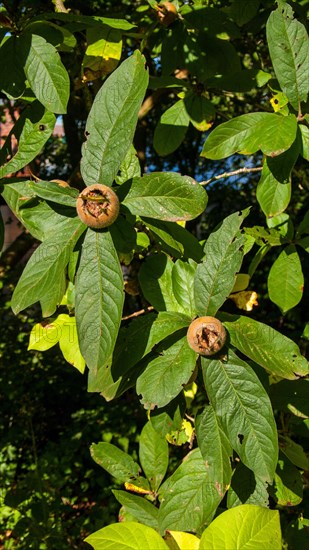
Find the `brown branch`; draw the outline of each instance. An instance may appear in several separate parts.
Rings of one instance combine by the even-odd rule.
[[[156,90],[150,95],[145,99],[139,111],[138,115],[138,119],[140,120],[144,118],[153,108],[158,102],[160,98],[168,93],[172,90],[166,88],[162,88],[157,90]]]
[[[131,318],[137,317],[139,316],[147,313],[154,310],[154,308],[153,306],[149,306],[141,310],[134,312],[134,313],[124,317],[122,317],[122,321],[127,320]]]
[[[65,0],[52,0],[54,5],[55,5],[55,12],[69,13],[70,10],[65,8],[64,3]]]
[[[209,179],[205,181],[200,182],[200,185],[205,186],[214,181],[225,178],[228,178],[235,175],[243,174],[247,174],[255,172],[259,172],[262,171],[263,167],[259,166],[260,167],[256,167],[250,168],[244,167],[230,172],[226,172],[216,176],[214,176]]]

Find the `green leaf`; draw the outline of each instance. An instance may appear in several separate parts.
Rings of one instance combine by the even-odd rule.
[[[267,508],[269,504],[268,483],[262,480],[258,477],[254,475],[253,471],[248,468],[243,464],[239,463],[234,471],[230,487],[227,496],[227,507],[230,508],[244,504],[253,504]]]
[[[132,56],[127,59],[110,75],[97,94],[88,117],[85,131],[87,139],[82,148],[81,173],[87,186],[98,182],[111,186],[121,165],[131,145],[137,121],[138,112],[148,84],[148,74],[145,68],[144,58],[137,49]]]
[[[267,40],[271,58],[275,73],[282,90],[285,94],[296,111],[298,111],[300,102],[307,100],[308,90],[309,52],[309,44],[308,37],[305,26],[293,18],[293,10],[289,4],[284,4],[284,9],[281,7],[271,13],[267,22],[266,29]]]
[[[120,166],[119,171],[115,178],[115,182],[119,185],[135,177],[141,177],[141,169],[138,157],[135,149],[132,144]]]
[[[110,226],[109,230],[113,240],[116,249],[118,253],[124,253],[124,254],[132,252],[136,246],[136,242],[137,234],[133,225],[130,219],[130,222],[122,216],[118,216],[114,223]]]
[[[46,315],[52,315],[60,303],[64,293],[63,282],[65,274],[65,269],[68,263],[71,251],[72,251],[76,242],[84,230],[84,226],[79,219],[69,219],[66,225],[62,226],[51,236],[40,245],[35,251],[28,262],[16,287],[12,299],[12,310],[17,313],[48,296],[48,311],[44,311]]]
[[[59,114],[66,113],[70,90],[70,82],[68,74],[62,63],[59,55],[54,46],[46,41],[43,37],[33,34],[24,33],[19,37],[18,48],[19,55],[24,65],[24,70],[32,90],[37,98],[48,110]]]
[[[83,80],[86,81],[104,77],[115,69],[120,61],[122,50],[122,35],[119,30],[110,28],[104,25],[99,28],[97,27],[91,27],[87,29],[87,48],[82,62]]]
[[[290,202],[291,194],[291,181],[289,180],[284,182],[278,181],[269,168],[267,157],[264,161],[262,173],[260,180],[259,180],[256,192],[256,196],[261,208],[266,216],[276,216],[285,210]],[[281,155],[276,159],[280,159]]]
[[[197,266],[195,278],[195,285],[194,289],[196,310],[199,315],[215,315],[218,310],[230,294],[234,286],[236,279],[236,274],[239,270],[243,259],[243,247],[245,242],[245,238],[239,231],[241,225],[244,219],[248,214],[249,210],[242,212],[237,212],[227,217],[222,223],[209,237],[204,248],[205,260]]]
[[[9,206],[16,216],[33,236],[39,240],[43,241],[50,237],[54,237],[55,227],[59,230],[61,227],[66,228],[69,219],[72,215],[72,210],[73,209],[53,204],[53,208],[44,201],[40,202],[35,197],[34,191],[31,187],[32,181],[23,181],[18,178],[10,178],[5,180],[13,183],[4,184],[2,195]]]
[[[281,245],[284,241],[281,234],[278,230],[274,229],[269,229],[259,226],[255,226],[251,228],[245,227],[245,233],[255,238],[256,243],[260,246],[270,245],[271,246],[277,246]]]
[[[28,350],[46,351],[58,343],[61,333],[61,329],[59,325],[55,319],[48,322],[38,323],[34,325],[31,331],[29,341]]]
[[[126,31],[132,30],[135,26],[128,21],[124,19],[120,18],[115,18],[96,16],[86,16],[77,14],[69,13],[64,13],[60,12],[54,13],[52,11],[44,13],[45,14],[40,17],[48,20],[51,19],[62,21],[65,23],[69,23],[71,22],[80,25],[78,29],[84,29],[94,25],[97,28],[101,28],[102,24],[109,26],[109,27]]]
[[[284,313],[297,305],[300,301],[303,295],[304,281],[300,259],[295,245],[291,244],[282,250],[282,251],[271,267],[268,277],[268,287],[269,297],[281,310]]]
[[[309,236],[307,236],[303,238],[295,242],[299,245],[308,253],[309,253]]]
[[[75,367],[79,372],[83,373],[85,369],[85,362],[82,356],[80,351],[77,333],[76,322],[75,317],[70,316],[66,314],[60,314],[55,321],[56,324],[61,323],[61,330],[59,342],[60,349],[66,361]]]
[[[139,443],[139,455],[140,463],[153,491],[157,492],[158,489],[166,473],[168,466],[169,453],[168,452],[168,444],[165,438],[161,437],[153,427],[150,420],[144,427],[141,433]]]
[[[160,312],[158,315],[150,314],[142,318],[133,320],[128,327],[121,328],[117,342],[119,344],[115,349],[113,360],[113,373],[119,376],[124,374],[133,366],[152,350],[152,348],[162,340],[179,330],[188,326],[190,322],[190,318],[180,313],[172,312]]]
[[[300,472],[291,463],[286,457],[282,456],[278,461],[274,482],[274,486],[270,490],[273,498],[279,506],[297,506],[302,501],[303,495],[303,481]]]
[[[82,354],[89,368],[95,377],[99,368],[104,366],[110,361],[113,351],[121,320],[122,310],[124,298],[122,273],[117,254],[109,231],[96,232],[88,229],[83,245],[80,262],[77,273],[75,290],[76,294],[75,310],[79,342]]]
[[[194,261],[199,262],[203,255],[203,249],[196,237],[182,226],[173,222],[165,222],[148,218],[142,218],[142,220],[155,236],[156,239],[162,249],[176,258],[178,257],[192,258]]]
[[[215,117],[215,109],[213,105],[210,100],[203,95],[190,92],[185,96],[184,101],[187,112],[190,118],[190,121],[196,129],[202,132],[207,131],[210,125],[209,121]]]
[[[164,254],[160,253],[152,256],[148,256],[142,266],[139,272],[139,282],[144,296],[153,306],[153,307],[159,311],[164,311],[183,312],[183,310],[172,293],[170,291],[172,284],[172,272],[174,264],[170,258]]]
[[[136,389],[137,394],[142,396],[141,401],[146,409],[153,409],[155,406],[162,407],[166,405],[175,397],[180,393],[183,387],[188,381],[194,370],[196,362],[196,354],[188,345],[186,336],[182,337],[183,330],[176,340],[176,334],[168,338],[160,345],[155,350],[158,356],[150,359],[145,369],[137,380]]]
[[[191,318],[195,317],[196,313],[194,298],[194,279],[196,268],[195,262],[185,262],[178,259],[174,264],[172,271],[172,287],[173,293],[177,301],[182,308],[183,312]]]
[[[309,128],[303,124],[299,124],[299,128],[301,135],[302,142],[301,145],[301,154],[305,160],[309,160]]]
[[[157,343],[171,334],[182,328],[187,326],[190,322],[189,318],[179,313],[166,312],[162,312],[157,316],[151,313],[144,317],[133,320],[128,327],[121,327],[116,343],[111,366],[100,370],[98,375],[96,384],[100,385],[100,391],[106,400],[110,400],[119,395],[134,385],[141,370],[139,363],[144,356],[148,354]]]
[[[168,221],[190,220],[196,217],[205,210],[207,203],[207,195],[204,189],[195,180],[188,176],[183,176],[174,172],[155,172],[140,178],[133,179],[128,192],[123,202],[133,214]]]
[[[262,175],[257,188],[257,198],[266,216],[275,216],[284,211],[288,205],[291,197],[291,172],[298,157],[301,150],[301,136],[299,131],[297,131],[296,139],[290,148],[279,156],[266,158],[264,160]]]
[[[0,89],[10,98],[19,98],[23,93],[26,86],[25,82],[26,78],[22,65],[20,62],[20,57],[17,50],[18,37],[14,36],[9,36],[2,44],[0,48],[0,63],[1,67],[5,67],[5,70],[1,70],[0,75]]]
[[[89,450],[94,461],[107,471],[111,476],[115,477],[118,482],[132,482],[139,477],[140,471],[139,465],[134,461],[132,457],[114,445],[106,442],[99,442],[101,443],[91,445]]]
[[[219,515],[204,532],[201,538],[199,550],[225,550],[241,548],[241,550],[262,549],[282,550],[280,522],[278,510],[271,510],[250,504],[246,504],[226,511]]]
[[[275,228],[285,239],[289,240],[293,239],[294,235],[294,226],[292,221],[290,217],[287,213],[282,213],[272,217],[267,218],[266,223],[267,221],[267,225],[270,229]]]
[[[230,349],[227,361],[213,360],[202,357],[202,367],[205,386],[211,404],[233,448],[238,454],[243,463],[252,470],[260,478],[271,483],[277,463],[278,451],[277,430],[269,398],[264,388],[256,375],[249,365],[237,357]]]
[[[33,182],[30,183],[29,187],[34,191],[35,195],[48,201],[54,202],[58,204],[61,204],[75,208],[76,208],[76,200],[80,192],[76,189],[67,187],[62,187],[56,183],[51,181],[40,181],[42,180]]]
[[[53,131],[56,119],[54,114],[46,110],[36,101],[29,106],[25,108],[20,117],[12,129],[1,151],[1,159],[2,165],[0,168],[0,179],[8,175],[21,169],[34,159],[38,155]],[[8,155],[11,151],[11,141],[12,133],[18,140],[18,148],[16,153],[7,162],[5,151]]]
[[[166,437],[167,435],[172,433],[179,432],[182,427],[184,414],[186,409],[186,402],[183,393],[181,393],[165,407],[160,409],[156,409],[150,413],[150,421],[155,429],[162,437]]]
[[[120,504],[125,507],[126,511],[132,514],[139,522],[152,528],[158,530],[158,509],[151,502],[140,496],[133,495],[128,493],[124,491],[117,490],[113,490],[112,492]]]
[[[148,549],[163,550],[168,550],[168,546],[155,530],[145,525],[131,521],[129,522],[113,524],[103,528],[90,535],[84,540],[94,548],[94,550],[144,550]]]
[[[196,536],[182,531],[169,531],[167,536],[165,537],[171,550],[198,550],[199,548],[200,539]]]
[[[263,367],[269,372],[275,375],[292,380],[308,374],[308,365],[306,360],[301,354],[297,344],[271,327],[248,317],[236,315],[220,314],[220,317],[229,333],[231,344],[237,348],[245,355]]]
[[[255,112],[236,117],[220,125],[211,132],[204,145],[201,156],[215,160],[225,158],[237,152],[244,154],[252,154],[260,149],[266,155],[274,156],[279,155],[290,148],[296,137],[297,125],[297,120],[294,115],[284,116],[278,114],[272,113]]]
[[[223,497],[230,483],[232,474],[230,459],[232,455],[232,449],[228,439],[224,432],[212,407],[209,405],[204,408],[202,413],[197,416],[196,421],[196,434],[198,446],[205,462],[207,471],[209,476],[209,483],[212,483],[220,496]]]
[[[309,460],[302,446],[296,443],[290,438],[287,436],[280,436],[280,449],[284,455],[286,455],[291,462],[293,464],[302,469],[306,471],[309,470]]]
[[[185,136],[190,120],[185,104],[183,100],[179,100],[164,112],[159,121],[155,129],[153,144],[155,151],[161,156],[167,156],[176,150],[182,142]]]
[[[249,22],[252,18],[256,16],[260,4],[260,0],[252,0],[249,2],[244,3],[242,0],[233,0],[231,7],[228,8],[228,13],[231,18],[237,23],[237,25],[241,26]]]
[[[221,499],[213,484],[209,482],[209,474],[199,449],[195,449],[186,456],[183,462],[172,475],[160,488],[161,505],[159,511],[159,519],[160,531],[162,534],[167,530],[199,532],[210,522]]]
[[[297,229],[296,236],[298,237],[304,234],[308,234],[309,232],[309,210],[307,210]]]

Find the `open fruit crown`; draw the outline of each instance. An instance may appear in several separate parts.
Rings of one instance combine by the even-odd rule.
[[[119,213],[119,201],[117,196],[111,188],[102,184],[93,184],[83,190],[78,197],[76,206],[78,215],[82,222],[89,227],[99,229],[107,227],[114,223]]]
[[[188,343],[191,348],[202,356],[210,356],[215,354],[221,350],[225,343],[226,339],[226,330],[219,320],[211,316],[197,317],[190,325],[187,334]]]

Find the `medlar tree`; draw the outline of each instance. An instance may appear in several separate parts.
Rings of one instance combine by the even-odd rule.
[[[29,259],[11,299],[15,314],[39,301],[45,322],[33,327],[29,348],[43,350],[60,341],[66,359],[83,373],[87,364],[89,392],[98,392],[109,402],[134,386],[148,417],[140,436],[139,462],[110,443],[98,442],[91,445],[92,458],[125,486],[113,493],[130,519],[99,530],[85,539],[95,548],[153,548],[227,548],[252,544],[256,547],[282,548],[278,508],[301,502],[291,486],[307,463],[303,450],[279,424],[279,441],[273,406],[307,419],[301,404],[289,408],[290,396],[305,386],[308,366],[295,341],[250,314],[257,298],[253,274],[273,246],[281,250],[267,276],[269,298],[284,314],[301,301],[304,283],[300,257],[308,248],[309,217],[307,213],[296,228],[286,211],[291,199],[293,168],[299,157],[308,158],[307,72],[309,63],[308,38],[302,21],[304,6],[280,0],[244,3],[237,1],[147,2],[122,4],[126,14],[82,14],[73,2],[54,2],[54,9],[25,2],[6,3],[1,15],[2,35],[0,58],[9,68],[0,75],[2,94],[22,105],[21,114],[1,150],[1,195],[27,230],[41,243]],[[250,226],[250,206],[226,216],[203,243],[186,224],[208,211],[206,185],[229,174],[217,175],[199,183],[190,175],[164,169],[189,136],[196,168],[202,156],[210,163],[243,155],[237,174],[261,172],[255,195],[265,219],[265,226]],[[35,159],[51,135],[58,114],[65,116],[81,96],[87,99],[88,110],[80,164],[67,186],[38,177],[20,179],[13,174]],[[128,316],[122,315],[125,300],[123,268],[135,273],[135,310]],[[181,464],[167,478],[169,445],[184,445],[187,453]],[[161,159],[163,171],[152,171],[146,155],[151,159],[155,152]],[[142,121],[149,117],[148,133],[141,148]],[[13,134],[18,142],[17,152],[10,147]],[[233,313],[227,302],[231,298],[236,305]],[[149,144],[149,128],[154,128],[153,139]],[[60,313],[59,306],[68,306],[68,313]],[[281,387],[285,397],[278,406]],[[251,165],[261,157],[262,165]],[[67,141],[75,140],[71,130]],[[161,111],[158,122],[153,113]]]

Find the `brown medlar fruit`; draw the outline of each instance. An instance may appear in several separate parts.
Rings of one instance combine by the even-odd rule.
[[[77,204],[76,204],[78,216],[84,224],[92,228],[98,229],[110,226],[117,219],[119,212],[119,201],[117,196],[111,188],[102,184],[93,184],[84,189],[77,198]]]
[[[156,7],[157,11],[157,16],[159,20],[159,21],[163,26],[167,27],[173,23],[176,20],[177,16],[177,9],[175,5],[171,2],[162,2],[164,3],[160,4]]]
[[[187,338],[189,346],[196,352],[203,356],[210,356],[215,354],[222,349],[226,340],[226,330],[219,320],[211,316],[204,316],[196,319],[191,323],[187,332]]]

